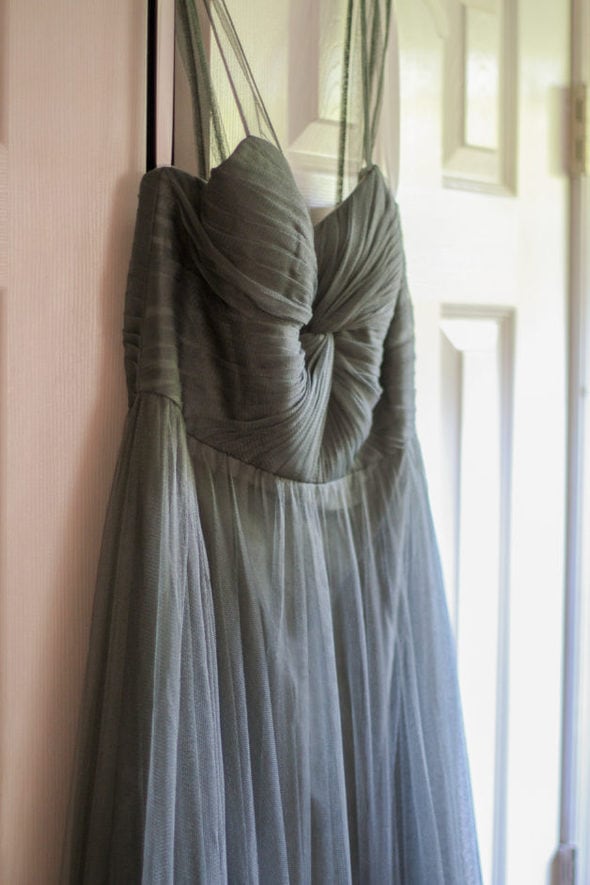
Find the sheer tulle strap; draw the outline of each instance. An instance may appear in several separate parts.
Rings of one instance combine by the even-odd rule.
[[[355,8],[355,0],[348,0],[343,55],[340,129],[338,167],[337,199],[341,202],[343,195],[345,161],[349,148],[348,144],[353,90],[361,88],[360,100],[362,109],[362,164],[360,174],[372,164],[372,154],[376,139],[383,93],[384,70],[391,16],[392,0],[358,0]],[[356,50],[355,42],[359,44],[360,52]]]
[[[209,32],[217,47],[220,65],[226,76],[231,96],[245,135],[257,135],[271,142],[281,151],[280,144],[227,7],[225,0],[176,0],[179,42],[192,95],[195,139],[200,174],[207,179],[211,163],[216,166],[231,154],[212,78],[210,58],[202,23],[209,22]],[[342,202],[345,178],[352,172],[361,175],[371,166],[382,101],[385,60],[391,16],[392,0],[341,0],[347,4],[342,43],[342,69],[336,191],[337,202]]]
[[[215,166],[228,157],[230,151],[210,72],[210,62],[200,19],[205,16],[210,26],[210,31],[217,45],[221,62],[225,70],[233,99],[244,130],[245,135],[256,134],[272,142],[280,151],[280,144],[224,0],[198,0],[199,10],[195,0],[176,0],[179,43],[192,95],[195,142],[200,174],[208,179],[211,155]]]

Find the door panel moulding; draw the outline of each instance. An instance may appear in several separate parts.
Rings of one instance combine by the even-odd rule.
[[[516,194],[517,39],[517,0],[449,0],[449,30],[444,49],[443,132],[443,184],[448,187],[505,195]]]
[[[455,536],[446,539],[448,550],[441,550],[450,582],[449,607],[457,638],[460,672],[472,674],[461,686],[469,735],[469,724],[473,732],[472,763],[479,834],[485,878],[493,885],[501,885],[505,882],[510,671],[509,649],[510,631],[510,587],[514,377],[515,355],[515,310],[507,307],[442,304],[440,326],[446,351],[446,370],[442,367],[443,406],[457,425],[448,436],[457,451],[445,453],[445,462],[452,464],[446,516]],[[482,708],[481,684],[488,685],[487,699]],[[474,680],[473,703],[470,704],[469,681]],[[468,716],[471,708],[478,711],[477,722]],[[462,647],[468,667],[461,668]],[[474,544],[474,531],[481,541]],[[469,543],[464,535],[472,533]]]

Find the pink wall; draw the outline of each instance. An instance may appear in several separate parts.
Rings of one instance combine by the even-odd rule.
[[[0,719],[0,881],[12,885],[50,885],[56,881],[95,573],[103,518],[126,409],[120,328],[137,193],[145,152],[145,0],[0,0],[0,33],[7,37],[8,53],[1,53],[0,90],[8,104],[0,128],[0,248],[2,244],[1,211],[8,211],[8,274],[0,275],[0,496],[1,518],[0,667],[2,672]]]

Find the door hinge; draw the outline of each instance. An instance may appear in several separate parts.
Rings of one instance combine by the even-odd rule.
[[[571,88],[570,113],[570,172],[572,176],[579,177],[588,174],[590,163],[590,147],[588,141],[588,91],[585,83],[576,83]]]

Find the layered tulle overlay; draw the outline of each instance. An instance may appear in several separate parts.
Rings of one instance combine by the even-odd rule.
[[[94,619],[67,881],[89,883],[317,883],[476,885],[479,867],[451,635],[414,421],[412,313],[407,293],[398,210],[378,169],[370,167],[351,195],[314,229],[283,154],[265,140],[248,136],[205,183],[175,169],[159,169],[144,177],[126,303],[125,339],[130,408],[105,530]]]
[[[335,175],[337,207],[315,227],[268,116],[223,0],[176,0],[179,35],[193,98],[199,178],[173,168],[156,169],[143,177],[125,307],[124,337],[129,409],[104,531],[63,874],[67,885],[477,885],[480,875],[453,646],[415,425],[413,329],[398,210],[383,174],[371,162],[381,100],[391,0],[343,0],[342,96]],[[200,32],[206,20],[247,134],[230,151],[207,60],[210,46]],[[358,182],[343,201],[344,183],[360,169]]]

